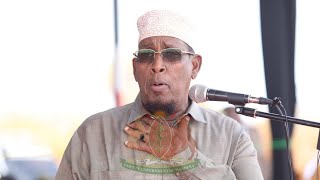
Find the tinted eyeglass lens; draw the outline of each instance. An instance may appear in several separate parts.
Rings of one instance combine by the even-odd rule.
[[[177,48],[168,48],[160,51],[161,55],[161,58],[165,61],[169,62],[173,62],[180,61],[182,57],[182,50],[181,50]],[[148,63],[152,62],[154,60],[155,56],[156,53],[160,53],[155,51],[151,49],[139,49],[135,54],[139,62]]]
[[[154,58],[155,54],[155,51],[150,49],[140,49],[139,51],[138,49],[137,55],[138,61],[143,62],[152,62]]]
[[[168,49],[164,49],[161,51],[162,57],[163,59],[168,61],[170,62],[179,61],[181,60],[182,52],[180,49],[172,48],[166,48]]]

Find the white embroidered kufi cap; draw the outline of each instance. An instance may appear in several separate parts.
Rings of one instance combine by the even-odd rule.
[[[168,36],[177,38],[183,41],[193,48],[194,48],[195,41],[193,31],[190,20],[182,16],[170,11],[166,10],[152,10],[139,17],[137,24],[138,29],[139,33],[139,37],[138,44],[142,40],[149,37],[158,36]]]

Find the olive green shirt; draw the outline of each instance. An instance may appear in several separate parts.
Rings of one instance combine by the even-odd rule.
[[[123,143],[128,140],[128,136],[123,129],[127,124],[136,120],[148,113],[142,106],[139,94],[134,102],[121,107],[117,107],[94,115],[90,117],[76,130],[65,151],[56,176],[56,180],[85,180],[122,179],[212,179],[216,180],[221,179],[256,180],[263,179],[262,174],[257,159],[257,154],[252,142],[240,124],[228,117],[214,111],[202,108],[194,102],[192,102],[187,112],[191,117],[189,124],[191,131],[191,135],[197,144],[197,152],[192,160],[183,159],[184,154],[189,154],[187,150],[182,152],[180,156],[172,161],[164,161],[153,156],[145,152],[127,148]]]

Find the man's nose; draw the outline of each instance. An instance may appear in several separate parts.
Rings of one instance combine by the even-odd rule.
[[[166,70],[166,68],[165,63],[160,54],[156,54],[155,57],[155,58],[152,64],[152,72],[155,73],[165,72]]]

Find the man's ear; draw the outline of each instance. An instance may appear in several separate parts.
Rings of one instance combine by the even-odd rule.
[[[196,54],[196,56],[195,54],[192,60],[192,73],[191,78],[194,79],[198,76],[197,75],[201,68],[202,62],[202,57],[200,55]]]
[[[134,77],[136,82],[137,82],[136,73],[136,58],[134,58],[132,59],[133,73]]]

